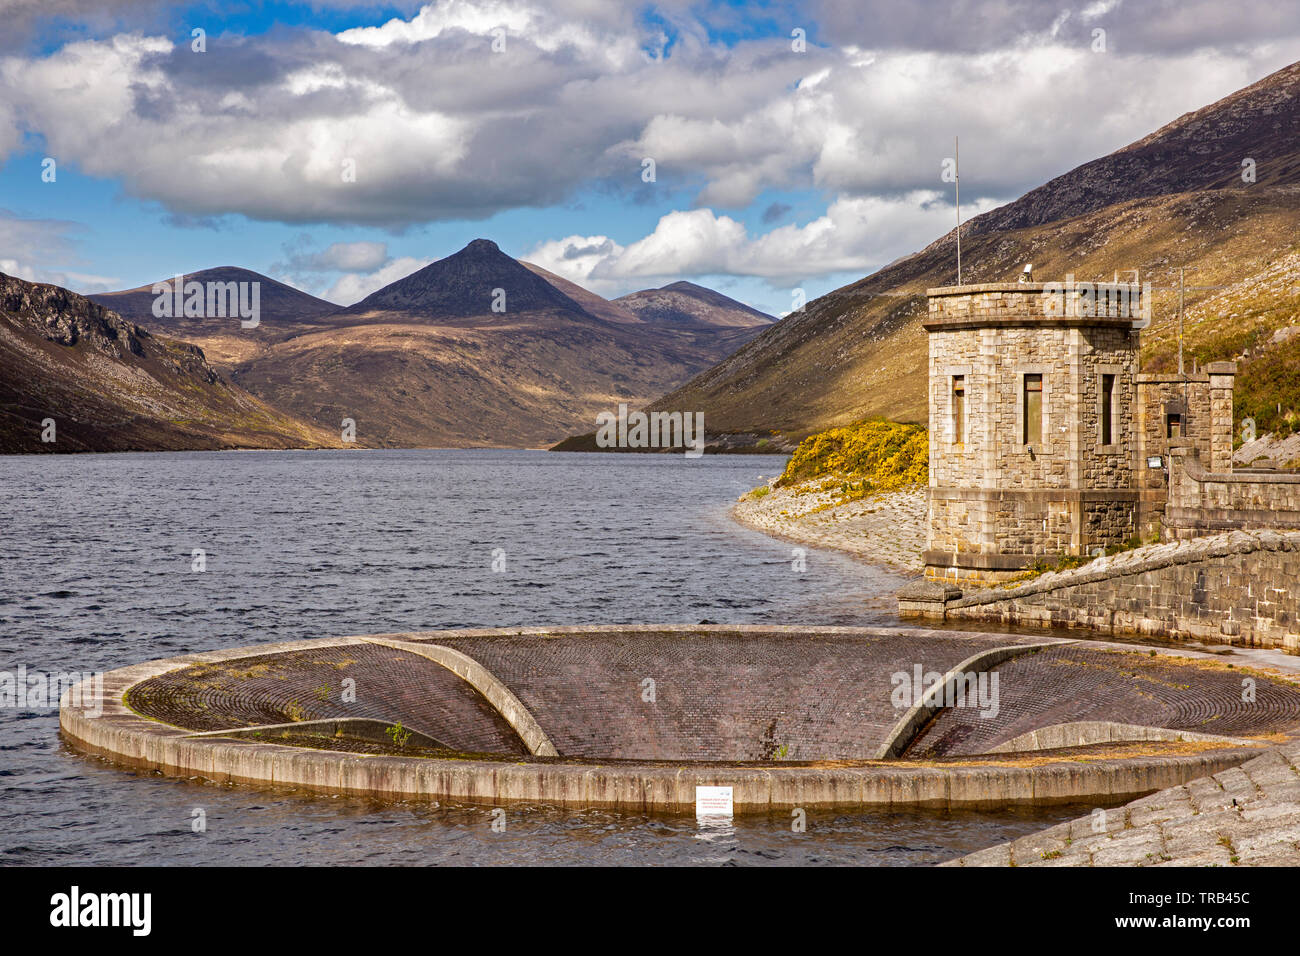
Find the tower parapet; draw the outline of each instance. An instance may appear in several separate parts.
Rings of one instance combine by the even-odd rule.
[[[928,290],[929,312],[923,326],[929,334],[930,471],[927,576],[950,580],[1000,581],[1052,555],[1082,555],[1129,538],[1136,529],[1139,494],[1134,478],[1138,450],[1134,422],[1139,335],[1148,315],[1149,297],[1136,283],[1018,283],[955,286]]]

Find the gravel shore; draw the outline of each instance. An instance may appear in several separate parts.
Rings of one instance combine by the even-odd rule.
[[[845,552],[866,561],[904,572],[920,572],[923,568],[921,553],[925,546],[927,513],[926,491],[923,487],[878,495],[819,511],[814,510],[836,499],[833,492],[803,491],[773,488],[765,496],[738,501],[730,513],[740,523],[771,535],[802,544]]]

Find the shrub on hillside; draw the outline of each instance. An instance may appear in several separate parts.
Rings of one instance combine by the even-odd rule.
[[[838,482],[842,500],[850,500],[871,494],[896,490],[928,481],[928,431],[923,425],[897,423],[875,419],[825,431],[808,437],[795,450],[781,477],[776,483],[778,487],[787,487],[815,478],[825,478],[832,490]]]
[[[1234,417],[1237,424],[1236,445],[1241,441],[1240,424],[1249,417],[1254,420],[1258,434],[1273,433],[1280,438],[1290,435],[1300,422],[1300,336],[1256,357],[1240,362],[1234,390]]]

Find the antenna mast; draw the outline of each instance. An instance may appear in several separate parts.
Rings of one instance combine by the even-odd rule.
[[[959,137],[955,137],[954,177],[955,183],[957,232],[956,236],[957,258],[957,284],[961,286],[961,261],[960,228],[961,223],[960,208],[960,186],[959,163]]]
[[[1195,267],[1179,267],[1178,326],[1178,370],[1180,377],[1185,376],[1184,353],[1184,272],[1189,268],[1193,271],[1197,271]]]

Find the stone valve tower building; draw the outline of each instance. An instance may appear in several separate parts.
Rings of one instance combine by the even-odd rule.
[[[924,557],[927,577],[944,581],[997,582],[1053,557],[1092,554],[1157,527],[1166,494],[1169,445],[1190,443],[1209,466],[1231,467],[1233,364],[1220,362],[1192,375],[1141,375],[1138,366],[1140,330],[1149,323],[1150,285],[1073,282],[1062,283],[999,283],[937,288],[928,290],[930,471],[928,543]]]

